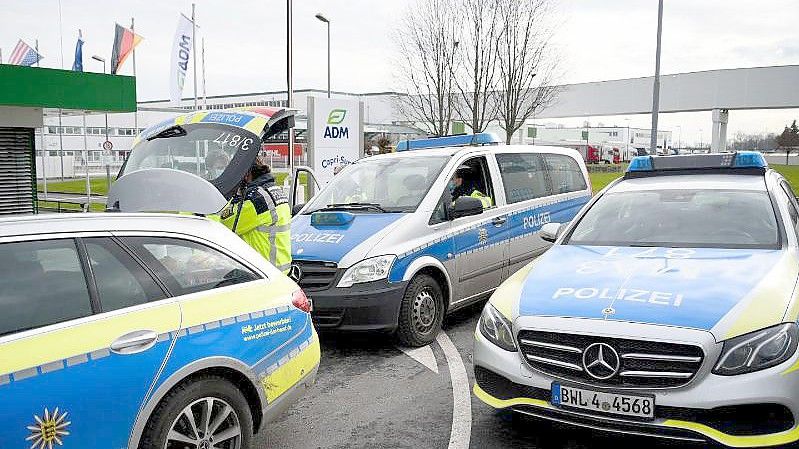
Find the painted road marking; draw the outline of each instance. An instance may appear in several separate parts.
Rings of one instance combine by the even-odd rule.
[[[449,367],[453,398],[453,410],[449,449],[469,449],[471,430],[471,400],[468,376],[459,352],[445,332],[441,331],[436,339],[444,353],[446,361]]]
[[[398,346],[396,347],[410,357],[421,364],[437,374],[440,372],[432,349],[429,345],[417,348],[413,348]]]

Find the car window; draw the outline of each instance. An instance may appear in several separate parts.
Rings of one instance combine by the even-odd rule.
[[[111,239],[103,238],[84,239],[102,310],[106,312],[165,298],[165,294],[133,258]]]
[[[781,184],[783,191],[787,197],[787,205],[791,222],[793,223],[794,230],[799,237],[799,211],[797,208],[796,198],[791,188],[784,180]]]
[[[725,190],[708,189],[700,190],[667,189],[659,191],[649,190],[608,193],[599,198],[575,226],[567,243],[583,245],[683,247],[745,248],[777,249],[780,245],[779,230],[770,197],[763,191]]]
[[[124,239],[125,243],[130,245],[145,261],[174,294],[178,295],[187,294],[251,281],[261,278],[249,269],[235,260],[216,250],[201,244],[181,239],[152,237],[129,237]]]
[[[584,176],[577,161],[569,156],[556,154],[544,154],[544,158],[546,166],[552,185],[553,192],[557,194],[583,190],[587,188]]]
[[[504,186],[507,203],[511,204],[527,200],[546,196],[550,194],[542,159],[539,154],[527,153],[516,153],[512,154],[497,154],[496,156]]]
[[[70,239],[8,243],[0,244],[0,331],[0,335],[57,323],[91,315],[92,311],[90,298],[86,280],[74,240]]]

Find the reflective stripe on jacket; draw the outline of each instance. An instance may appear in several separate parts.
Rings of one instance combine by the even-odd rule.
[[[257,179],[247,186],[244,201],[235,231],[241,238],[256,250],[271,263],[283,272],[287,272],[291,263],[291,251],[290,230],[291,212],[287,197],[282,188],[276,185],[271,174],[267,174]],[[220,221],[232,231],[237,216],[239,203],[235,197],[223,214]]]

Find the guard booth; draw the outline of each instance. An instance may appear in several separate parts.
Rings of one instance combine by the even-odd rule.
[[[43,116],[114,113],[136,111],[136,86],[134,77],[9,65],[0,65],[0,216],[12,214],[29,214],[37,212],[37,196],[35,144],[35,129],[43,127]]]

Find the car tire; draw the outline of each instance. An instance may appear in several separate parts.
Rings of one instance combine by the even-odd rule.
[[[222,447],[226,449],[249,449],[253,439],[253,419],[250,407],[243,393],[233,384],[220,376],[204,375],[192,379],[177,386],[163,398],[150,417],[143,433],[139,449],[165,449],[185,447],[188,442],[195,440],[194,446],[200,447],[199,442],[204,440],[210,443],[210,447]],[[208,428],[221,420],[210,436],[205,434],[206,425],[203,419],[209,404],[211,411]],[[194,434],[189,422],[189,413],[191,413],[199,432]],[[185,436],[184,444],[176,443],[181,440],[175,440],[175,433],[170,434],[172,430]],[[231,434],[238,435],[231,438],[225,438]],[[226,445],[218,446],[220,442],[226,442]]]
[[[411,281],[407,287],[401,303],[396,338],[403,345],[413,347],[425,346],[435,339],[442,326],[444,315],[444,301],[442,289],[436,280],[427,274],[418,274]]]

